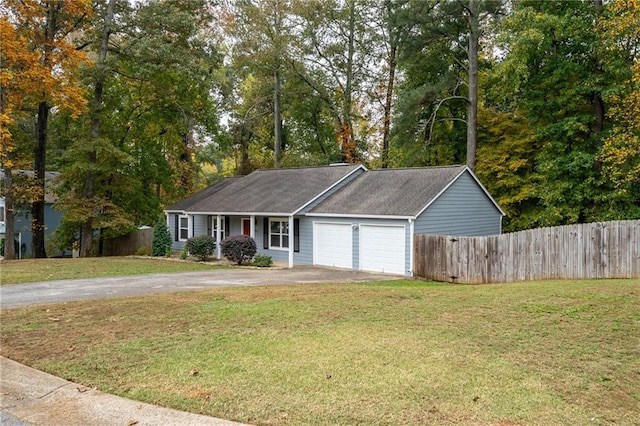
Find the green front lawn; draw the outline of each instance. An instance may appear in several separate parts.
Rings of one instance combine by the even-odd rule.
[[[24,260],[0,261],[0,285],[42,281],[82,278],[157,273],[182,272],[208,270],[224,267],[206,263],[184,262],[172,261],[160,258],[109,257],[105,258],[94,257],[96,258],[28,259]]]
[[[411,281],[380,283],[233,288],[135,298],[62,304],[2,311],[0,354],[76,382],[130,398],[228,419],[261,425],[363,424],[512,425],[606,424],[633,425],[640,419],[640,280],[589,280],[474,286],[436,285]]]

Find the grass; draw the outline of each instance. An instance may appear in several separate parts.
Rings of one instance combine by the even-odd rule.
[[[597,424],[633,425],[640,417],[640,280],[592,280],[523,283],[508,285],[455,286],[407,281],[372,283],[220,289],[125,299],[62,304],[2,311],[0,354],[62,377],[121,396],[203,414],[260,425],[362,424],[517,425]]]
[[[157,258],[109,257],[107,262],[105,258],[47,259],[35,259],[0,261],[0,285],[42,281],[96,277],[145,274],[150,273],[185,272],[192,271],[209,270],[224,267],[205,263],[183,262],[175,262]]]

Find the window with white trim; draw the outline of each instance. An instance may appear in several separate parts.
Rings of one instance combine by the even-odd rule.
[[[216,238],[217,232],[217,216],[211,216],[211,220],[212,222],[210,227],[211,231],[211,235],[214,239],[215,240]],[[225,239],[225,216],[221,216],[220,219],[220,223],[221,227],[220,229],[221,241]]]
[[[178,225],[178,231],[179,239],[180,241],[184,241],[188,240],[189,236],[189,216],[185,215],[182,215],[178,217],[179,224]]]
[[[269,224],[269,248],[282,249],[287,249],[289,246],[289,223],[288,219],[270,219]]]
[[[0,205],[0,222],[5,222],[5,207],[4,205]]]

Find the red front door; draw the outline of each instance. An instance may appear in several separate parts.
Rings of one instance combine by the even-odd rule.
[[[242,219],[242,231],[243,235],[245,235],[250,236],[251,232],[251,224],[250,220],[252,219]]]

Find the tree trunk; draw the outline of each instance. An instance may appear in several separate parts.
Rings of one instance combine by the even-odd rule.
[[[14,232],[15,226],[15,219],[13,201],[13,192],[12,171],[11,167],[4,166],[4,186],[5,190],[4,197],[5,207],[4,205],[5,213],[5,236],[4,259],[7,260],[11,260],[15,259],[15,247],[14,242],[15,236]]]
[[[97,157],[95,146],[99,143],[100,133],[101,115],[103,100],[103,90],[105,75],[105,66],[108,50],[108,44],[111,31],[111,24],[114,12],[115,0],[109,0],[107,7],[98,55],[97,68],[97,75],[94,88],[94,97],[91,112],[91,136],[94,147],[87,155],[87,159],[89,166],[85,177],[84,194],[87,203],[91,204],[95,195],[95,176],[93,171],[93,167],[97,161]],[[81,229],[80,257],[90,257],[93,244],[93,226],[94,218],[91,214],[82,224]]]
[[[279,71],[277,69],[274,74],[274,167],[277,168],[280,166],[280,162],[282,143],[282,129],[281,106],[281,80]]]
[[[45,174],[46,154],[47,134],[49,106],[46,101],[38,104],[36,135],[36,145],[34,151],[34,178],[37,189],[32,205],[31,213],[32,217],[31,224],[32,237],[31,258],[46,258],[45,240],[44,236],[45,226],[44,207],[45,209]]]
[[[397,47],[395,43],[392,43],[389,58],[389,70],[383,121],[383,140],[381,156],[382,163],[381,168],[388,168],[389,144],[389,140],[391,116],[392,100],[394,87],[395,73],[397,62]]]
[[[274,85],[274,167],[277,168],[280,166],[281,154],[283,147],[282,123],[281,110],[281,74],[280,74],[282,55],[281,38],[281,30],[283,18],[281,8],[282,6],[278,1],[273,4],[273,36],[272,40],[275,48]]]
[[[32,235],[32,241],[31,254],[32,258],[46,258],[45,240],[44,236],[45,230],[45,220],[44,216],[45,200],[45,184],[47,133],[48,127],[49,105],[47,101],[39,102],[37,114],[36,139],[34,151],[34,177],[38,189],[34,198],[31,211],[32,217],[31,225]],[[58,13],[62,3],[47,2],[47,14],[44,38],[42,64],[45,67],[49,66],[52,46],[50,45],[53,40],[58,29],[57,24]]]
[[[349,11],[349,19],[346,73],[346,80],[343,107],[343,125],[341,131],[342,156],[344,161],[351,163],[357,162],[357,156],[352,118],[353,112],[352,88],[353,84],[353,61],[355,50],[355,0],[348,1]]]
[[[479,21],[476,0],[469,0],[468,16],[469,30],[468,61],[468,102],[467,125],[467,165],[472,171],[475,169],[476,157],[477,135],[477,120],[478,98],[478,55]]]

